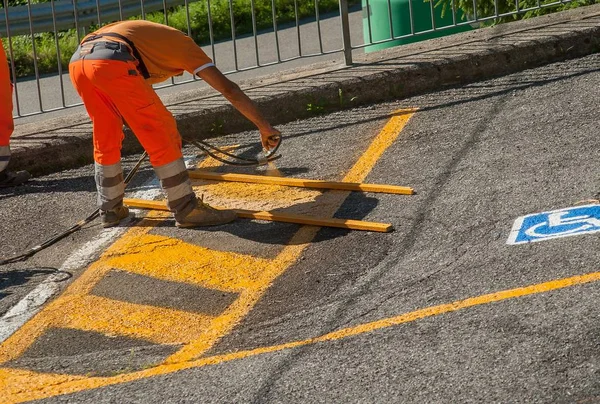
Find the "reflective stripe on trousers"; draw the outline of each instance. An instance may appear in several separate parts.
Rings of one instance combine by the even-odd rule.
[[[123,60],[96,60],[85,56],[80,59],[74,58],[69,66],[70,78],[82,99],[93,124],[94,159],[97,167],[96,179],[101,209],[108,210],[117,206],[122,199],[121,184],[116,178],[120,175],[121,145],[124,136],[122,129],[125,120],[145,149],[167,195],[169,208],[178,219],[186,216],[197,204],[182,157],[181,148],[181,140],[174,117],[166,108],[154,90],[137,71],[135,61]],[[119,163],[119,170],[115,168]]]
[[[171,163],[158,167],[154,167],[155,171],[161,182],[161,186],[167,195],[167,205],[170,210],[175,213],[176,219],[181,220],[197,206],[197,200],[192,188],[188,173],[184,164],[183,157]]]
[[[105,166],[95,162],[95,178],[98,194],[98,205],[101,209],[106,211],[111,210],[122,204],[124,193],[124,182],[121,164],[121,161],[112,165]]]

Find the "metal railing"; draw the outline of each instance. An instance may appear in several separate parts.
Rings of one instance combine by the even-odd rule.
[[[237,31],[233,0],[212,0],[228,2],[230,33],[228,38],[215,38],[211,0],[52,0],[47,2],[13,7],[7,7],[8,0],[2,0],[4,5],[0,13],[0,35],[4,37],[15,85],[15,118],[64,109],[82,104],[63,72],[64,61],[60,63],[74,49],[64,49],[59,39],[68,29],[75,38],[73,47],[91,27],[133,17],[147,19],[150,13],[162,13],[163,22],[168,24],[171,13],[177,9],[185,11],[186,27],[178,27],[192,36],[192,17],[191,6],[199,1],[207,10],[206,26],[208,34],[203,47],[225,74],[238,73],[301,59],[343,54],[345,65],[352,65],[354,51],[370,52],[383,48],[463,31],[489,21],[499,21],[507,17],[541,10],[570,2],[569,0],[503,0],[501,8],[499,0],[363,0],[349,8],[348,0],[339,0],[337,9],[324,14],[319,0],[287,0],[287,7],[293,6],[294,18],[285,24],[277,20],[278,0],[270,0],[272,19],[270,27],[258,29],[256,0],[234,0],[249,3],[252,22],[251,33],[241,33]],[[299,1],[311,1],[314,6],[314,14],[307,16],[300,16]],[[158,88],[168,87],[195,81],[196,77],[186,75]],[[54,52],[56,64],[50,73],[47,65],[42,66],[43,58]],[[48,36],[51,32],[54,43],[48,50]],[[43,34],[47,36],[43,51],[40,38]],[[28,67],[29,75],[22,74],[24,67]]]

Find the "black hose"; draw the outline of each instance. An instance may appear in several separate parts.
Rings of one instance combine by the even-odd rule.
[[[253,158],[247,158],[230,153],[206,142],[207,141],[184,139],[184,140],[194,145],[216,160],[226,164],[238,166],[251,166],[262,165],[275,160],[281,157],[281,155],[274,155],[280,147],[282,139],[281,135],[274,135],[269,138],[277,141],[276,146],[272,149],[265,153],[265,157],[261,159]],[[230,158],[228,159],[220,156],[217,154],[221,154]]]
[[[279,135],[274,135],[269,138],[277,141],[277,145],[266,153],[264,159],[255,159],[242,157],[225,151],[210,144],[204,141],[185,140],[200,149],[213,158],[226,164],[240,166],[249,166],[262,165],[275,160],[281,157],[280,155],[274,156],[281,143],[282,137]],[[0,266],[24,261],[39,252],[63,239],[73,233],[79,230],[97,218],[101,212],[97,208],[94,212],[62,233],[54,236],[40,244],[17,256],[0,261]],[[125,186],[126,187],[138,170],[142,162],[147,156],[146,150],[124,180]],[[218,155],[215,153],[219,153],[234,160],[229,160]]]
[[[70,228],[63,232],[26,251],[26,252],[14,257],[0,261],[0,266],[14,263],[24,261],[39,252],[63,239],[69,235],[79,230],[84,226],[96,219],[100,213],[101,210],[97,209],[84,219],[78,222]],[[136,164],[124,179],[125,187],[127,186],[139,168],[144,159],[148,156],[145,151]]]

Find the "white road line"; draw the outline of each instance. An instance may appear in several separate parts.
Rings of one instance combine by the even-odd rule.
[[[59,272],[51,275],[35,288],[20,301],[8,311],[4,315],[0,320],[0,344],[8,338],[26,322],[36,314],[47,301],[63,287],[64,274]],[[78,269],[90,264],[94,255],[101,249],[127,230],[127,227],[117,227],[103,230],[97,237],[87,243],[74,253],[69,256],[58,271],[66,271]],[[144,199],[154,199],[161,192],[157,177],[154,177],[142,185],[142,190],[134,193],[132,197]]]

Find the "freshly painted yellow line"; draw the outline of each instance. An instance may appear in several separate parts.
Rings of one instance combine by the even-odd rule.
[[[61,324],[69,313],[62,310],[63,306],[91,292],[94,286],[98,282],[110,271],[117,268],[113,265],[121,259],[124,264],[130,261],[127,256],[132,245],[137,245],[146,235],[167,214],[153,212],[147,220],[129,231],[111,247],[77,279],[69,286],[65,292],[0,345],[0,363],[18,358],[44,331],[56,324]],[[241,291],[238,298],[227,308],[223,314],[213,319],[200,336],[167,359],[166,363],[187,361],[201,356],[241,321],[254,306],[275,279],[297,260],[320,229],[313,226],[305,226],[300,228],[290,241],[273,260],[269,260],[256,276],[256,280],[252,287]],[[392,118],[377,137],[370,148],[344,178],[345,182],[362,182],[385,150],[397,137],[414,112],[410,112]],[[349,190],[331,193],[321,193],[315,200],[322,215],[333,215],[349,194]],[[53,388],[54,375],[48,375],[48,380],[42,375],[31,379],[26,388],[32,392]],[[110,385],[112,378],[91,378],[81,381],[91,386],[97,386],[98,380],[106,380]],[[116,326],[111,334],[125,332]],[[135,268],[144,271],[145,263]],[[0,390],[0,398],[5,393]]]
[[[158,235],[145,234],[129,240],[128,244],[124,245],[127,254],[106,259],[106,265],[126,271],[159,279],[175,282],[182,282],[207,288],[237,293],[247,289],[255,289],[263,271],[270,264],[270,260],[255,257],[250,255],[218,251],[185,242],[181,240]]]
[[[82,379],[76,376],[36,374],[32,372],[25,374],[21,371],[9,369],[0,369],[0,376],[3,380],[0,390],[7,403],[16,403],[72,393],[176,372],[186,369],[203,367],[289,349],[320,343],[338,340],[415,321],[424,318],[436,316],[468,308],[542,293],[566,288],[578,285],[600,281],[600,271],[513,289],[506,290],[430,307],[410,312],[397,316],[342,329],[316,337],[282,344],[202,358],[197,360],[162,365],[136,372],[110,377],[94,377]],[[31,389],[29,383],[22,379],[30,378],[34,379],[48,377],[48,382],[36,384],[43,387],[36,389]]]
[[[205,353],[218,341],[238,324],[254,306],[277,277],[293,264],[294,264],[319,231],[319,227],[301,227],[289,243],[262,274],[261,288],[252,293],[244,293],[236,300],[220,318],[221,321],[215,324],[215,328],[210,330],[201,338],[185,346],[179,351],[167,358],[166,363],[170,363],[188,361],[199,357]],[[391,145],[414,114],[416,110],[411,110],[403,114],[391,118],[366,151],[343,179],[347,182],[362,182],[375,165],[387,147]],[[350,190],[331,193],[324,193],[318,200],[320,212],[323,216],[332,216],[350,193]]]
[[[350,172],[344,177],[343,182],[349,182],[362,183],[373,167],[375,162],[379,159],[388,147],[394,142],[410,119],[417,110],[411,109],[409,110],[403,110],[395,111],[393,115],[385,126],[354,166]]]
[[[0,345],[0,363],[15,359],[19,356],[40,336],[52,325],[56,318],[66,315],[62,310],[62,305],[83,295],[89,294],[96,283],[114,268],[106,265],[103,259],[107,257],[113,257],[122,255],[129,238],[134,238],[149,231],[152,227],[143,222],[138,226],[130,229],[122,238],[118,240],[95,262],[64,291],[62,295],[48,305]],[[165,215],[161,212],[152,212],[148,219],[153,220]]]
[[[346,229],[367,231],[380,232],[389,232],[393,230],[392,224],[349,219],[327,218],[315,217],[285,213],[261,211],[254,211],[243,209],[235,209],[236,214],[241,218],[292,223],[306,225],[341,228]],[[165,202],[148,200],[125,198],[123,203],[132,208],[158,210],[167,211],[168,209]],[[221,207],[214,207],[218,209],[224,209]]]
[[[221,173],[209,172],[202,170],[196,171],[189,171],[190,178],[217,181],[225,181],[249,183],[286,186],[307,188],[324,189],[354,191],[411,195],[415,191],[409,187],[384,184],[353,183],[347,182],[336,182],[320,180],[295,178],[231,173]]]
[[[69,328],[103,333],[109,335],[115,334],[142,339],[159,344],[185,344],[199,337],[212,321],[212,317],[200,314],[114,300],[92,295],[86,295],[76,299],[72,299],[60,308],[66,315],[56,317],[52,324],[55,327]]]

